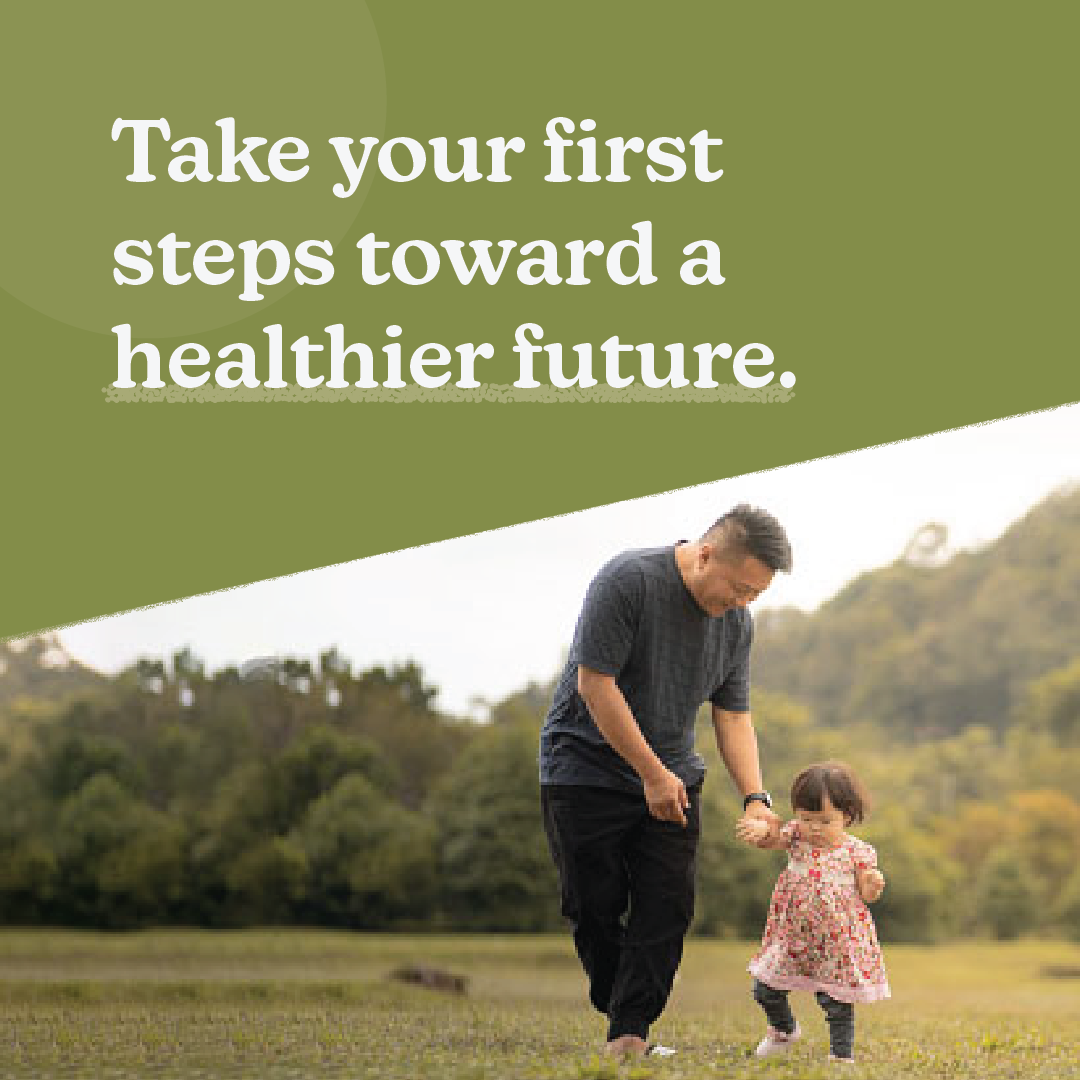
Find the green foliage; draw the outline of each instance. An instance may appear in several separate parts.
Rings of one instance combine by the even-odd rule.
[[[1056,903],[1062,886],[1080,861],[1080,805],[1061,792],[1045,789],[1015,792],[1009,800],[1012,822],[1010,837],[1021,857],[1035,897],[1041,910],[1046,911]]]
[[[941,563],[903,557],[891,565],[860,576],[810,616],[789,611],[763,612],[757,621],[754,665],[758,684],[808,704],[816,714],[842,726],[867,717],[908,740],[954,734],[970,724],[984,724],[1001,733],[1031,681],[1076,660],[1075,636],[1067,630],[1080,624],[1080,547],[1074,540],[1080,529],[1080,488],[1053,495],[1012,526],[998,542],[976,552],[960,553]],[[1070,695],[1062,690],[1060,722],[1068,727],[1076,711]]]
[[[355,673],[333,648],[317,663],[289,657],[244,675],[232,668],[211,675],[189,647],[167,660],[145,656],[113,680],[94,679],[95,695],[74,701],[58,693],[51,711],[22,700],[0,719],[0,733],[13,732],[0,786],[0,855],[6,859],[0,882],[0,918],[109,927],[176,921],[217,926],[298,920],[360,926],[388,926],[434,918],[436,901],[433,826],[417,810],[472,733],[472,726],[444,717],[434,709],[435,692],[414,663]],[[9,667],[22,686],[47,684],[48,641],[13,654]]]
[[[33,924],[47,921],[55,895],[58,869],[56,858],[51,848],[35,837],[24,837],[0,844],[0,911],[8,924],[17,925]]]
[[[296,915],[305,896],[310,872],[306,855],[297,845],[286,838],[271,836],[243,849],[225,871],[225,883],[229,896],[228,906],[230,921],[240,925],[271,925],[289,923]]]
[[[462,747],[469,741],[472,725],[450,722],[433,708],[438,691],[426,683],[419,667],[412,663],[385,668],[375,667],[350,680],[334,677],[342,699],[338,708],[342,728],[354,735],[369,739],[378,746],[389,769],[395,798],[410,809],[418,809]]]
[[[431,812],[436,824],[436,844],[442,906],[451,924],[478,930],[532,930],[559,925],[557,883],[540,821],[535,727],[529,723],[502,723],[477,734],[467,752],[460,755],[432,799]]]
[[[1032,682],[1016,713],[1021,727],[1033,735],[1044,734],[1049,736],[1055,745],[1068,748],[1080,748],[1080,657]]]
[[[1076,866],[1066,881],[1053,912],[1053,920],[1057,927],[1063,930],[1074,941],[1080,942],[1080,866]]]
[[[947,849],[968,879],[973,880],[989,857],[1010,833],[1012,822],[1005,806],[974,801],[965,805],[945,827],[944,836]]]
[[[810,761],[831,757],[835,748],[828,732],[813,723],[809,709],[787,697],[765,691],[755,692],[753,718],[758,737],[761,760],[768,763],[769,774],[793,778],[802,767]],[[787,790],[775,792],[781,807],[786,803]],[[724,776],[719,782],[726,784],[728,779]]]
[[[254,668],[209,671],[189,647],[168,658],[144,657],[112,680],[65,661],[52,638],[0,644],[0,920],[107,927],[178,923],[219,926],[298,922],[364,928],[418,926],[482,930],[559,928],[558,889],[537,806],[536,739],[552,687],[537,682],[489,707],[489,723],[479,725],[441,714],[434,689],[414,662],[356,672],[335,648],[313,660],[289,656]],[[875,806],[862,835],[877,846],[888,886],[874,913],[884,942],[935,939],[953,933],[1080,933],[1080,661],[1071,629],[1080,619],[1080,490],[1053,496],[984,550],[941,559],[939,529],[932,529],[892,565],[858,577],[813,615],[790,610],[759,612],[756,629],[754,711],[765,777],[785,815],[791,777],[811,761],[837,757],[851,762],[869,785]],[[736,845],[731,832],[738,808],[703,708],[696,733],[712,774],[706,786],[695,933],[757,938],[781,857]]]
[[[980,725],[973,725],[957,735],[922,741],[913,746],[898,744],[896,740],[883,741],[879,728],[875,738],[856,743],[842,755],[859,765],[859,771],[870,788],[874,802],[883,807],[903,804],[920,828],[936,828],[937,819],[955,816],[961,808],[988,795],[992,798],[1003,797],[1017,782],[1016,758],[993,731]]]
[[[305,818],[290,838],[305,853],[310,869],[312,886],[309,913],[315,921],[366,929],[387,928],[421,918],[431,912],[435,889],[432,827],[420,814],[397,805],[363,775],[351,772],[312,804]]]
[[[917,826],[910,815],[900,806],[893,805],[878,810],[865,828],[859,830],[860,836],[877,849],[879,867],[887,880],[885,892],[873,906],[873,913],[880,937],[886,941],[931,942],[941,939],[956,928],[956,901],[961,882],[956,867],[939,845],[937,836]]]
[[[533,724],[538,728],[542,722],[554,694],[556,679],[543,684],[531,680],[523,689],[490,706],[490,722],[494,724]]]
[[[71,724],[58,728],[55,743],[44,750],[38,764],[40,781],[47,796],[54,801],[60,802],[80,789],[87,780],[97,775],[109,775],[128,791],[138,791],[144,786],[141,771],[128,750],[118,739],[99,735],[86,735],[77,728],[84,706],[76,705]]]
[[[737,841],[734,836],[734,826],[739,814],[733,798],[720,796],[715,785],[705,788],[702,815],[702,834],[699,848],[694,932],[699,935],[753,939],[760,936],[764,928],[773,886],[786,861],[784,853],[756,849]]]
[[[55,847],[65,888],[57,912],[65,922],[112,927],[126,927],[167,921],[183,893],[183,830],[174,820],[138,801],[110,775],[102,773],[91,778],[61,804],[56,821]]]
[[[993,935],[1000,940],[1014,940],[1037,922],[1038,900],[1027,876],[1024,861],[1018,852],[1009,846],[992,853],[986,862],[976,881],[976,892],[981,920]]]
[[[391,794],[398,782],[391,767],[382,757],[372,741],[341,732],[324,722],[301,732],[275,763],[272,784],[281,806],[280,815],[291,826],[314,800],[327,792],[346,774],[355,773],[365,776],[384,793]]]

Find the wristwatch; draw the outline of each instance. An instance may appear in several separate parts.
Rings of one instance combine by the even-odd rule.
[[[743,803],[744,811],[749,807],[750,803],[755,801],[760,802],[770,809],[772,809],[772,799],[770,794],[766,791],[750,792],[745,798]]]

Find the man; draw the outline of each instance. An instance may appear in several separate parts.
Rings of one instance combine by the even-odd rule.
[[[694,749],[695,716],[702,702],[710,701],[718,750],[750,816],[773,820],[770,797],[763,787],[749,701],[750,603],[767,588],[776,572],[791,570],[791,549],[784,531],[771,514],[742,504],[724,515],[697,542],[626,552],[604,566],[589,587],[569,656],[539,738],[541,797],[545,828],[560,878],[563,914],[571,921],[577,951],[590,982],[590,1000],[608,1019],[606,1054],[625,1058],[664,1050],[647,1044],[648,1030],[666,1005],[693,913],[695,865],[704,764]]]

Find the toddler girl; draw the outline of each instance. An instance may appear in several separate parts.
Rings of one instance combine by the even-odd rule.
[[[759,847],[785,849],[790,860],[775,885],[761,948],[749,964],[755,1000],[762,1006],[769,1022],[768,1032],[755,1051],[760,1058],[786,1052],[801,1033],[787,1002],[790,990],[811,990],[829,1021],[831,1061],[854,1062],[854,1003],[880,1000],[890,995],[875,927],[866,905],[879,898],[885,880],[877,868],[874,848],[844,831],[848,827],[863,820],[868,807],[863,787],[849,767],[836,761],[809,766],[795,778],[790,795],[795,818],[782,826],[757,819],[741,819],[735,827],[738,839]]]

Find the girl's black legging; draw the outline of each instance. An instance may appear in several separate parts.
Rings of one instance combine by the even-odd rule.
[[[816,992],[815,998],[825,1014],[829,1025],[831,1054],[841,1058],[852,1058],[854,1043],[854,1004],[846,1002],[841,1002],[822,992]],[[754,978],[753,983],[753,995],[756,1002],[763,1008],[770,1024],[777,1030],[790,1035],[795,1030],[795,1020],[789,1005],[787,991],[775,989]]]

